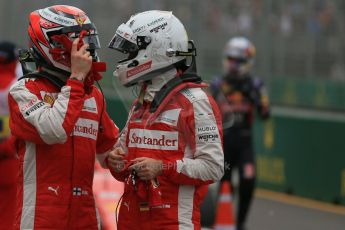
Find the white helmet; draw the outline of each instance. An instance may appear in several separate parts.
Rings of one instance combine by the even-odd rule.
[[[185,29],[182,23],[171,12],[154,10],[140,13],[132,16],[126,24],[120,24],[108,47],[129,55],[127,59],[121,61],[114,72],[114,76],[119,78],[120,82],[125,86],[131,86],[151,79],[162,73],[174,68],[176,64],[186,59],[186,55],[180,55],[188,51],[188,37]]]
[[[250,72],[252,67],[254,63],[254,59],[256,52],[255,46],[246,38],[242,37],[234,37],[228,41],[224,49],[224,58],[223,65],[225,73],[232,73],[234,72],[240,75],[244,75]]]

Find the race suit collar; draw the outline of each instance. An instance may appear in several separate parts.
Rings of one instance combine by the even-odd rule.
[[[48,75],[52,75],[60,80],[65,83],[66,83],[66,82],[69,77],[69,76],[66,75],[62,73],[60,73],[56,71],[43,67],[42,67],[40,72],[44,72],[50,74]]]
[[[144,99],[144,101],[148,102],[152,102],[157,92],[159,92],[164,85],[176,76],[177,72],[176,69],[172,69],[152,79],[152,83],[147,85],[145,92]]]

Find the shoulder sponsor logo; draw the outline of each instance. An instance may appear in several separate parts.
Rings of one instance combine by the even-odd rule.
[[[197,133],[201,134],[206,133],[213,132],[217,131],[217,127],[214,125],[207,125],[205,126],[197,127]]]
[[[86,112],[96,113],[96,114],[98,113],[96,101],[94,97],[87,99],[84,101],[84,105],[83,106],[82,111],[88,111]]]
[[[195,114],[195,119],[198,120],[208,120],[212,119],[213,121],[214,117],[214,114],[212,113],[206,113],[200,112]]]
[[[154,130],[135,129],[131,129],[130,131],[129,138],[129,142],[128,147],[132,147],[149,149],[168,150],[178,150],[178,132],[173,132]]]
[[[39,101],[39,102],[33,105],[25,111],[25,115],[28,116],[33,112],[45,105],[45,102],[41,101]]]
[[[151,68],[152,62],[153,61],[148,61],[150,62],[147,62],[136,67],[132,69],[127,72],[127,78],[131,77],[142,72]]]
[[[27,103],[20,107],[20,111],[23,112],[28,109],[34,105],[35,105],[35,103],[39,100],[36,98],[31,99],[28,103]]]
[[[181,109],[171,109],[173,110],[168,110],[161,113],[156,119],[154,123],[163,123],[174,126],[177,126],[179,116]]]
[[[73,136],[78,136],[88,138],[95,140],[97,139],[98,129],[98,122],[93,120],[87,119],[79,118],[74,128]]]
[[[197,99],[189,89],[185,89],[181,91],[188,99],[192,102],[196,101]]]
[[[197,135],[198,141],[198,143],[211,143],[218,142],[220,141],[219,134],[215,133],[208,133],[204,134],[201,134]]]
[[[196,142],[199,143],[216,143],[220,142],[220,137],[219,130],[215,122],[211,120],[205,120],[202,123],[197,125],[195,129],[196,135]]]

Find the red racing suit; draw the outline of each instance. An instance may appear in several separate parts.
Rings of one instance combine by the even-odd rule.
[[[60,89],[49,81],[42,78],[34,79],[23,79],[17,82],[11,89],[9,94],[10,114],[10,126],[12,134],[17,138],[16,145],[20,163],[18,191],[18,198],[15,229],[32,229],[41,230],[52,229],[56,230],[99,229],[99,224],[92,191],[95,157],[96,153],[100,160],[103,161],[108,151],[112,149],[117,140],[118,130],[116,126],[109,117],[104,106],[103,96],[94,85],[91,94],[85,94],[83,83],[76,80],[68,79],[66,85]]]
[[[125,190],[119,213],[118,230],[151,229],[180,230],[200,229],[200,214],[199,207],[207,191],[208,185],[222,178],[223,172],[223,160],[221,117],[216,104],[212,98],[206,94],[202,88],[204,84],[184,83],[169,93],[155,113],[149,113],[150,103],[145,103],[138,109],[136,105],[132,107],[129,118],[117,145],[122,147],[125,151],[129,160],[139,157],[147,157],[161,160],[164,162],[162,175],[157,178],[160,186],[162,204],[157,206],[151,206],[147,204],[148,200],[142,200],[131,187],[132,183],[125,183]],[[117,180],[125,181],[128,175],[125,171],[118,173],[111,170],[113,175]]]
[[[16,71],[17,61],[5,64],[0,64],[0,176],[0,210],[4,210],[0,214],[0,220],[1,224],[0,229],[12,229],[15,215],[16,192],[18,161],[15,155],[14,138],[10,136],[9,121],[8,94],[11,85],[17,81]]]

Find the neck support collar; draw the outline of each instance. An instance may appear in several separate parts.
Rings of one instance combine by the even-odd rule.
[[[37,72],[39,71],[35,72],[28,73],[19,78],[18,81],[27,78],[41,78],[46,79],[54,85],[60,89],[65,85],[65,82],[60,79],[57,77],[52,75],[45,72]]]
[[[170,80],[168,83],[163,86],[159,92],[157,92],[151,104],[150,109],[150,113],[152,113],[156,112],[158,108],[162,103],[163,101],[169,94],[171,92],[177,87],[183,83],[192,83],[201,84],[202,80],[200,76],[199,76],[195,73],[186,73],[178,77],[176,77]]]

